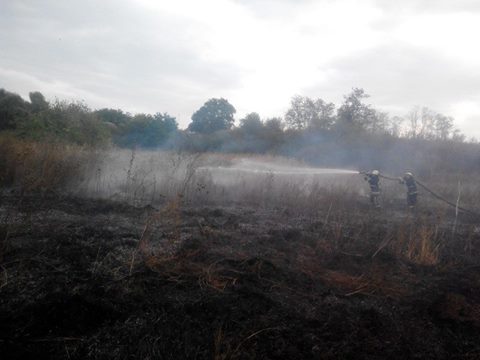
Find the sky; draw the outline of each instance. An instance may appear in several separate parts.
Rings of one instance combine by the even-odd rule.
[[[480,137],[480,49],[477,38],[480,33],[480,0],[252,0],[83,0],[0,0],[0,87],[28,98],[29,91],[40,91],[49,99],[83,100],[93,109],[108,107],[135,113],[166,112],[176,117],[182,129],[187,126],[193,113],[211,98],[225,97],[237,110],[237,120],[249,112],[257,112],[264,118],[284,115],[294,94],[306,96],[340,104],[353,87],[363,88],[370,96],[368,102],[391,115],[403,116],[415,106],[425,106],[456,119],[456,125],[468,136]]]

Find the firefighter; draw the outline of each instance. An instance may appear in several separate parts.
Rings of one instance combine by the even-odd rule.
[[[380,203],[379,199],[380,195],[380,174],[378,170],[373,170],[373,171],[365,173],[361,173],[366,177],[364,177],[365,181],[367,181],[370,187],[370,198],[371,204],[375,207],[379,208],[380,207]]]
[[[410,209],[414,208],[417,203],[417,185],[413,175],[411,172],[406,172],[402,178],[399,178],[401,184],[405,184],[407,188],[407,204]]]

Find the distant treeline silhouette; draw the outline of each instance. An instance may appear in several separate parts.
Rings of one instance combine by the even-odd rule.
[[[426,107],[416,107],[403,117],[390,117],[387,113],[379,111],[366,102],[368,96],[363,89],[353,88],[338,107],[319,98],[315,99],[303,96],[294,96],[286,113],[281,117],[262,119],[259,114],[253,112],[240,119],[237,127],[234,123],[235,108],[225,98],[212,98],[192,115],[191,122],[186,130],[179,129],[175,118],[164,112],[153,114],[131,114],[118,109],[91,110],[84,102],[70,102],[59,100],[48,102],[40,92],[30,92],[28,102],[17,94],[0,89],[0,131],[6,136],[12,136],[39,142],[46,141],[100,147],[116,146],[120,147],[177,150],[193,152],[220,152],[270,154],[292,156],[318,166],[342,166],[360,169],[377,168],[386,171],[418,170],[423,176],[432,176],[441,171],[470,173],[480,171],[480,147],[475,139],[468,139],[454,126],[454,118],[434,112]]]

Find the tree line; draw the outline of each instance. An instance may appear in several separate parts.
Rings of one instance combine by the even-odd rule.
[[[142,113],[133,115],[116,109],[103,109],[92,111],[84,102],[70,102],[58,99],[48,103],[40,92],[29,92],[29,102],[25,100],[17,94],[0,89],[0,131],[9,133],[15,136],[40,141],[56,141],[80,145],[97,146],[106,146],[112,144],[122,147],[137,147],[153,148],[165,145],[168,141],[178,130],[178,125],[175,118],[166,113],[146,114]]]
[[[212,151],[251,153],[267,153],[296,157],[317,165],[329,166],[382,167],[386,169],[417,168],[434,170],[437,165],[445,166],[445,159],[450,160],[448,168],[456,171],[467,167],[480,169],[479,147],[475,140],[466,141],[466,137],[455,127],[453,118],[424,107],[416,107],[403,117],[393,116],[378,110],[367,102],[368,96],[363,89],[354,87],[339,106],[321,99],[294,95],[284,116],[262,119],[258,113],[252,112],[245,116],[235,125],[236,108],[224,98],[212,98],[192,114],[191,121],[185,130],[179,130],[177,120],[166,112],[131,114],[118,109],[91,110],[85,103],[56,100],[48,103],[40,92],[30,92],[28,102],[16,94],[0,89],[0,130],[21,137],[35,140],[62,141],[81,145],[176,149],[195,152]]]
[[[320,98],[314,99],[304,96],[294,96],[284,118],[273,118],[261,121],[260,116],[255,112],[248,114],[240,120],[239,128],[251,132],[261,132],[262,127],[295,130],[305,130],[321,132],[358,133],[389,134],[396,137],[401,137],[432,140],[444,140],[465,141],[465,137],[454,126],[454,118],[440,114],[426,107],[415,107],[404,117],[391,117],[386,113],[377,110],[364,101],[370,96],[362,89],[354,88],[351,93],[345,95],[343,103],[337,108],[334,103],[329,103]],[[235,108],[224,99],[210,99],[203,107],[193,114],[188,130],[199,133],[209,133],[233,128]]]

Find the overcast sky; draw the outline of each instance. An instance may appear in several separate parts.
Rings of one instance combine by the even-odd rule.
[[[78,1],[56,0],[0,0],[0,86],[28,98],[28,91],[41,91],[48,98],[84,100],[91,108],[112,107],[131,112],[167,112],[176,117],[182,128],[189,124],[191,114],[211,97],[226,97],[237,109],[237,119],[249,112],[258,112],[262,117],[283,116],[292,96],[298,94],[322,99],[339,104],[352,87],[363,87],[371,96],[369,102],[392,115],[403,115],[415,105],[423,105],[456,118],[456,124],[468,135],[480,136],[480,49],[478,44],[480,32],[480,1],[466,0],[315,0],[90,0]]]

